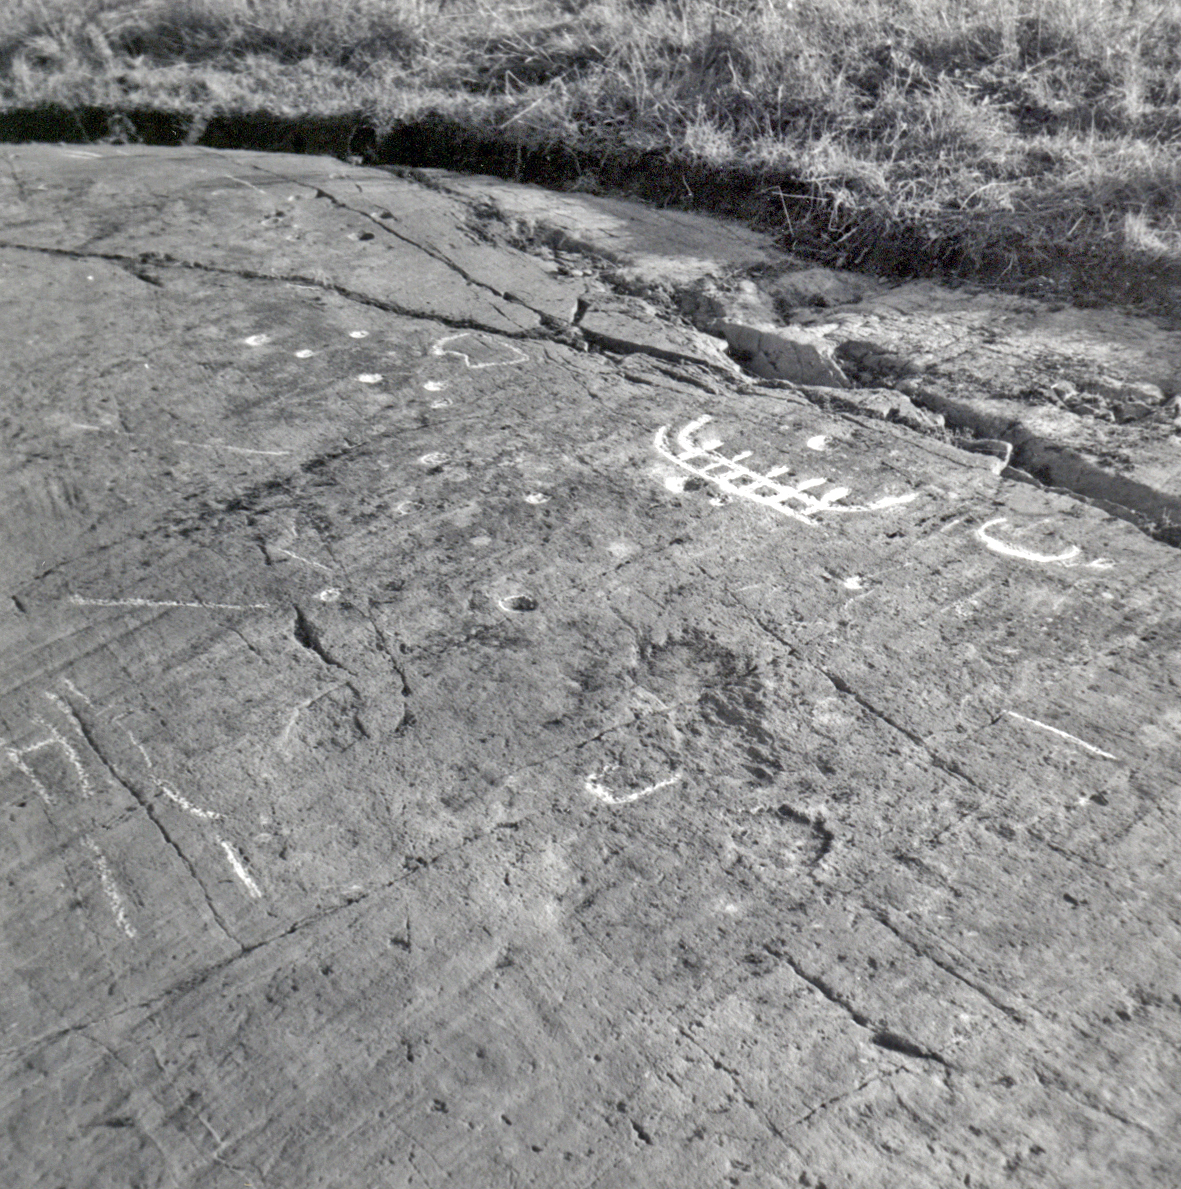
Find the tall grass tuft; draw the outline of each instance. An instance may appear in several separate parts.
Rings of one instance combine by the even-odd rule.
[[[700,168],[798,180],[799,194],[824,197],[826,230],[833,242],[850,228],[905,228],[934,245],[959,243],[961,261],[993,259],[1018,243],[1027,257],[1067,243],[1115,245],[1158,261],[1175,255],[1181,227],[1177,164],[1181,133],[1181,0],[756,0],[350,0],[6,0],[7,18],[0,29],[0,104],[11,107],[50,101],[222,112],[267,109],[280,115],[362,111],[379,127],[437,113],[480,135],[527,149],[560,145],[589,159],[649,152]]]

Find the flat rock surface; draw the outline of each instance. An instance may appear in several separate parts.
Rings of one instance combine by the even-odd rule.
[[[851,342],[869,354],[869,372],[875,372],[873,350],[887,356],[885,374],[892,372],[890,355],[920,376],[915,387],[975,405],[987,417],[1020,425],[1043,440],[1068,448],[1105,470],[1173,497],[1181,497],[1181,405],[1174,399],[1181,391],[1181,330],[1152,318],[1109,309],[1082,309],[965,286],[957,290],[922,280],[826,309],[799,309],[788,315],[791,322],[811,328],[836,344]]]
[[[1082,501],[1000,477],[988,457],[673,357],[650,310],[631,310],[635,349],[590,352],[576,325],[590,279],[479,235],[480,182],[462,194],[325,159],[184,150],[23,146],[0,177],[1,391],[0,795],[3,799],[4,1184],[16,1186],[498,1186],[1157,1187],[1181,1182],[1180,554]]]

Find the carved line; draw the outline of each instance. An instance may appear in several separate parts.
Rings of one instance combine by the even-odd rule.
[[[36,774],[28,765],[24,763],[23,756],[50,744],[54,741],[50,739],[21,750],[11,747],[5,749],[6,758],[21,772],[29,779],[38,795],[47,807],[52,803],[52,798],[47,789]]]
[[[151,600],[139,598],[123,599],[102,599],[88,598],[75,594],[71,594],[68,601],[76,605],[116,607],[124,606],[135,607],[181,608],[219,610],[271,610],[270,605],[264,604],[245,605],[222,603],[188,602],[165,600]]]
[[[74,747],[54,726],[37,716],[33,721],[47,730],[52,738],[37,746],[45,746],[51,741],[61,747],[78,780],[84,798],[90,798],[94,792],[93,785],[81,761],[77,751]],[[50,700],[60,702],[53,694],[46,694]]]
[[[334,573],[329,567],[313,560],[303,557],[283,548],[275,546],[270,546],[277,553],[283,554],[293,559],[330,574]]]
[[[240,857],[228,842],[215,835],[215,839],[225,854],[234,873],[246,888],[250,897],[256,899],[261,898],[262,892],[246,869]]]
[[[996,525],[1007,523],[1008,517],[997,517],[987,522],[976,530],[975,536],[989,549],[1001,555],[1043,564],[1063,564],[1080,555],[1081,551],[1079,547],[1074,545],[1070,546],[1060,554],[1054,555],[1041,554],[1016,546],[1009,545],[988,535],[987,530]]]
[[[221,450],[246,455],[269,456],[277,457],[290,455],[291,451],[279,450],[264,450],[239,447],[217,443],[198,443],[180,439],[174,439],[173,443],[179,445],[195,448],[211,450]]]
[[[616,806],[632,803],[681,780],[683,774],[679,771],[668,778],[650,785],[638,791],[621,796],[617,796],[602,782],[602,778],[618,765],[610,765],[597,773],[591,773],[585,778],[584,787],[587,793],[606,804]]]
[[[474,370],[499,366],[513,366],[528,361],[529,356],[518,348],[509,343],[497,344],[512,351],[519,357],[515,359],[485,362],[481,363],[473,363],[469,355],[461,350],[452,349],[444,345],[472,336],[470,331],[457,334],[446,336],[432,345],[431,354],[441,357],[448,354],[463,357],[467,369]]]
[[[1094,754],[1110,760],[1118,760],[1118,757],[1099,748],[1075,736],[1057,728],[1012,711],[1005,711],[1007,715],[1027,724],[1032,725],[1077,745]]]
[[[77,750],[56,726],[37,716],[32,720],[47,732],[47,736],[21,748],[11,746],[0,740],[6,758],[29,780],[37,794],[47,807],[53,805],[53,797],[41,779],[23,758],[52,746],[59,746],[73,769],[84,799],[94,795],[94,786]],[[163,796],[180,810],[206,824],[225,819],[222,813],[196,806],[175,789],[156,776],[151,756],[129,729],[121,727],[144,761],[150,780]],[[105,857],[88,834],[82,840],[93,854],[103,888],[119,926],[130,939],[136,937],[136,930],[130,923],[125,902]],[[248,870],[243,858],[228,841],[215,833],[213,839],[222,851],[233,872],[253,900],[262,898],[263,892]],[[43,691],[43,695],[72,725],[84,743],[85,736],[74,709],[53,691]],[[69,680],[63,679],[64,687],[88,705],[93,705],[89,697]]]
[[[117,923],[129,939],[134,939],[138,933],[128,918],[124,899],[110,869],[109,862],[89,835],[84,835],[83,842],[93,854],[102,887]]]

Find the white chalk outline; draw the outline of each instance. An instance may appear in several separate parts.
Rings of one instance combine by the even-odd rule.
[[[199,443],[181,439],[173,439],[173,444],[194,448],[213,450],[222,450],[244,455],[277,457],[290,455],[291,451],[281,450],[268,450],[238,447],[224,444],[219,442]]]
[[[473,363],[469,355],[461,350],[456,350],[445,348],[445,344],[473,336],[471,331],[462,333],[446,336],[434,343],[431,348],[431,354],[440,357],[450,354],[463,358],[466,367],[470,370],[477,370],[499,366],[515,366],[528,361],[528,355],[510,343],[498,341],[497,345],[502,346],[516,353],[519,358],[510,360],[494,361],[482,363]]]
[[[123,599],[100,599],[71,594],[68,601],[75,605],[88,606],[121,607],[181,608],[211,610],[271,610],[270,604],[254,604],[248,605],[221,603],[189,602],[166,600],[152,600],[139,598]]]
[[[161,794],[183,812],[204,823],[224,820],[225,815],[220,812],[206,809],[196,806],[170,785],[166,783],[155,774],[154,765],[148,752],[128,728],[122,727],[128,738],[141,754],[149,771],[149,777]],[[224,853],[234,873],[244,885],[251,898],[261,898],[262,892],[246,870],[241,859],[228,842],[215,832],[213,839]]]
[[[1094,754],[1106,759],[1117,761],[1120,758],[1089,743],[1074,735],[1045,723],[1033,719],[1013,711],[1005,711],[1005,714],[1027,724],[1032,725],[1077,745]]]
[[[82,840],[85,846],[92,852],[102,888],[107,898],[116,921],[128,938],[134,940],[137,935],[137,931],[128,918],[124,899],[111,871],[108,860],[89,835],[84,835]]]
[[[47,807],[54,805],[54,797],[35,771],[26,763],[24,757],[53,746],[60,747],[73,770],[83,798],[88,799],[95,794],[94,784],[77,750],[55,725],[40,717],[33,717],[33,721],[47,732],[46,736],[20,748],[0,740],[5,758],[30,781],[36,793]],[[206,825],[224,820],[225,814],[197,806],[157,775],[151,756],[131,731],[119,725],[142,757],[149,779],[161,795],[178,809]],[[89,835],[83,835],[83,842],[93,854],[103,888],[119,926],[128,937],[134,939],[137,932],[128,917],[126,905],[106,858]],[[243,858],[230,842],[214,832],[213,840],[222,851],[233,873],[253,900],[262,898],[263,892],[247,868]],[[85,733],[73,707],[52,690],[42,690],[42,696],[70,723],[82,742],[88,746]],[[63,678],[61,684],[86,705],[93,705],[92,700],[70,680]]]
[[[301,712],[317,702],[330,693],[345,687],[347,683],[341,682],[302,702],[294,708],[280,736],[276,742],[276,746],[283,747],[287,744],[290,734]]]
[[[1057,555],[1040,554],[1017,546],[1009,545],[989,535],[986,531],[996,525],[1008,523],[1008,517],[996,517],[982,525],[975,531],[975,535],[988,549],[1001,555],[1041,564],[1057,564],[1067,568],[1076,568],[1084,564],[1086,568],[1104,570],[1114,568],[1116,564],[1113,560],[1101,557],[1085,563],[1075,560],[1083,553],[1078,546],[1072,545]]]
[[[1081,555],[1081,549],[1076,545],[1072,545],[1059,554],[1055,555],[1042,554],[1016,546],[1009,545],[988,535],[987,530],[996,525],[1008,523],[1008,517],[996,517],[982,525],[975,532],[975,536],[990,550],[1001,555],[1042,564],[1064,564]]]
[[[610,764],[598,772],[589,774],[584,778],[584,789],[588,794],[607,805],[616,806],[632,803],[650,795],[681,780],[684,774],[679,770],[665,780],[656,782],[638,791],[617,797],[601,780],[607,773],[618,768],[618,764]]]
[[[269,546],[274,552],[282,554],[307,565],[323,571],[329,574],[335,573],[331,568],[323,564],[296,554],[286,549],[276,546]]]
[[[84,798],[93,796],[94,788],[76,749],[52,724],[39,717],[35,717],[33,721],[48,730],[52,741],[61,747],[71,767],[73,768]],[[85,738],[75,717],[69,711],[67,704],[55,695],[47,691],[44,696],[61,712],[69,718],[81,741],[85,744]]]
[[[5,747],[5,756],[17,769],[29,779],[38,795],[47,807],[52,803],[52,797],[43,783],[33,770],[24,762],[23,756],[50,744],[53,740],[44,740],[38,744],[22,749],[11,747]]]
[[[216,175],[243,185],[265,195],[267,191],[246,180],[227,173]]]
[[[161,793],[186,813],[201,821],[216,821],[224,819],[224,815],[217,811],[201,809],[190,802],[182,795],[171,787],[153,776],[154,783]],[[140,747],[146,759],[147,753]],[[133,737],[133,742],[140,746]]]
[[[838,504],[850,494],[848,487],[834,487],[818,499],[807,491],[829,482],[825,478],[807,479],[793,486],[776,482],[777,478],[790,468],[777,465],[762,475],[741,464],[753,452],[743,451],[730,457],[717,453],[721,440],[709,439],[699,444],[693,441],[693,435],[713,419],[709,414],[696,418],[677,432],[675,440],[679,453],[675,453],[669,443],[669,426],[661,426],[654,435],[653,444],[658,453],[682,469],[713,484],[725,492],[766,507],[800,523],[814,524],[810,517],[829,512],[866,512],[879,511],[908,503],[917,498],[918,492],[902,496],[888,496],[866,505]],[[802,505],[802,512],[787,506],[789,500]],[[706,459],[705,465],[693,461]]]
[[[91,699],[72,682],[67,678],[62,678],[62,683],[65,688],[87,705],[93,705]]]
[[[262,897],[262,892],[246,869],[241,858],[230,844],[219,836],[215,836],[216,841],[223,851],[234,873],[243,884],[251,898],[258,899]]]

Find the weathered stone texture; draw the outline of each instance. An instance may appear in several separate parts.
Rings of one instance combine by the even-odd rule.
[[[1004,477],[995,459],[834,403],[685,361],[695,340],[645,305],[600,306],[626,355],[577,332],[604,282],[474,231],[484,183],[439,188],[329,161],[243,153],[23,146],[0,177],[2,389],[0,787],[3,803],[4,1184],[15,1186],[508,1186],[1153,1187],[1181,1181],[1179,774],[1181,770],[1181,563],[1178,553],[1082,501]],[[661,256],[642,242],[650,211],[629,222],[613,268]]]

